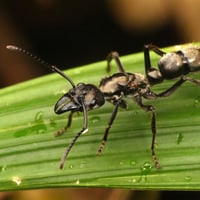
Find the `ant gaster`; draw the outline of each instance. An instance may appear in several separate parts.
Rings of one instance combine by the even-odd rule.
[[[200,85],[200,81],[198,80],[193,79],[189,77],[186,77],[186,75],[192,72],[200,71],[200,48],[191,45],[181,49],[181,50],[174,52],[169,52],[167,53],[161,50],[156,46],[151,44],[144,46],[144,54],[145,68],[146,76],[148,80],[148,82],[152,85],[158,84],[165,80],[171,80],[169,79],[179,78],[179,79],[169,90],[164,96],[168,96],[181,86],[185,81],[189,81],[198,85]],[[150,51],[152,51],[159,55],[161,57],[158,63],[158,69],[155,68],[151,66],[150,53]]]
[[[105,102],[103,93],[98,89],[95,85],[82,83],[78,83],[77,86],[74,83],[70,78],[55,66],[54,65],[50,65],[44,61],[25,50],[16,46],[11,45],[7,45],[6,48],[13,51],[18,51],[23,53],[33,58],[37,61],[50,69],[51,71],[56,72],[66,79],[71,85],[73,87],[59,99],[56,104],[54,108],[55,114],[59,114],[70,111],[67,124],[65,127],[55,133],[55,137],[56,136],[62,135],[70,126],[72,121],[72,116],[74,112],[83,112],[84,120],[82,129],[76,134],[74,138],[68,146],[61,160],[59,168],[61,169],[64,167],[64,163],[71,149],[80,135],[86,132],[87,132],[88,123],[87,112],[91,110],[99,107],[103,105]]]

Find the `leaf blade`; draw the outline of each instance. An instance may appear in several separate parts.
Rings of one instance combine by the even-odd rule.
[[[199,148],[199,139],[198,133],[200,129],[199,120],[200,99],[197,93],[198,88],[188,83],[183,86],[173,95],[167,98],[146,102],[155,106],[157,111],[157,156],[163,168],[157,171],[153,166],[150,149],[151,138],[150,123],[150,115],[137,107],[129,100],[129,110],[120,110],[116,120],[111,129],[107,143],[102,155],[97,157],[96,153],[102,138],[104,130],[112,111],[113,106],[109,104],[105,104],[105,106],[96,110],[89,112],[89,132],[81,136],[73,148],[62,171],[58,168],[60,159],[66,148],[76,133],[80,130],[83,121],[82,116],[74,116],[72,126],[65,135],[56,138],[52,137],[54,132],[65,125],[67,118],[65,115],[56,116],[53,111],[53,106],[61,94],[69,89],[71,86],[56,74],[53,74],[0,90],[1,99],[0,112],[1,123],[0,132],[0,190],[26,189],[56,187],[105,187],[151,189],[187,189],[189,190],[200,189],[198,168],[200,167]],[[106,62],[100,62],[66,71],[75,83],[84,82],[98,84],[101,78],[106,75],[105,70]],[[141,53],[132,55],[123,57],[122,61],[125,67],[128,71],[144,73],[143,54]],[[155,87],[155,91],[162,91],[174,83],[169,81]],[[152,62],[156,63],[158,57],[152,54]],[[181,134],[182,139],[177,143],[177,139]],[[113,72],[118,69],[112,69]]]

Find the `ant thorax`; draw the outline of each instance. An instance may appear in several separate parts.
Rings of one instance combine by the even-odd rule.
[[[114,95],[119,95],[119,96],[123,93],[124,96],[134,96],[141,95],[145,93],[150,90],[150,87],[146,78],[142,74],[136,73],[116,73],[109,77],[107,77],[102,79],[100,83],[99,88],[104,95],[110,97]]]

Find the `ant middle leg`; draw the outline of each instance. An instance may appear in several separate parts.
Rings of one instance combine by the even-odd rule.
[[[102,141],[98,150],[98,155],[102,155],[101,154],[105,146],[105,144],[107,140],[109,132],[110,129],[116,117],[120,103],[120,101],[116,103],[115,106],[115,107],[109,120],[107,127],[106,127]]]
[[[151,112],[151,126],[152,136],[151,151],[152,155],[152,159],[156,168],[159,169],[161,166],[157,158],[155,150],[156,136],[157,129],[156,128],[156,117],[155,108],[153,106],[149,105],[144,105],[142,102],[142,101],[141,97],[137,97],[135,100],[138,105],[144,110],[148,112]]]
[[[110,53],[109,54],[107,57],[107,71],[110,72],[111,65],[110,64],[112,60],[113,59],[114,59],[120,72],[126,74],[127,74],[122,63],[121,63],[118,52],[114,51]]]

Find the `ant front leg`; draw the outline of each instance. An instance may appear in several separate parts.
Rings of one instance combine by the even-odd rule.
[[[125,70],[124,71],[124,67],[119,58],[119,56],[118,52],[114,51],[115,52],[111,52],[107,57],[107,71],[110,72],[110,68],[111,68],[110,64],[112,60],[113,59],[114,59],[120,72],[126,74],[127,74]]]
[[[152,67],[151,65],[150,54],[150,50],[154,51],[154,52],[162,57],[165,53],[166,52],[161,51],[157,46],[149,44],[150,45],[145,45],[144,48],[144,54],[145,70],[146,76],[150,84],[152,85],[160,83],[164,80],[163,79],[162,75],[158,69]]]
[[[69,116],[68,117],[68,121],[66,126],[65,126],[61,129],[55,132],[54,135],[55,137],[63,135],[71,125],[72,121],[73,112],[70,112]]]
[[[155,165],[158,170],[161,167],[159,162],[156,156],[155,149],[156,131],[157,133],[156,128],[156,117],[155,108],[153,106],[149,105],[145,105],[142,103],[142,99],[139,95],[135,100],[138,105],[144,110],[148,112],[151,112],[151,123],[152,137],[151,150],[152,154],[152,158]]]

